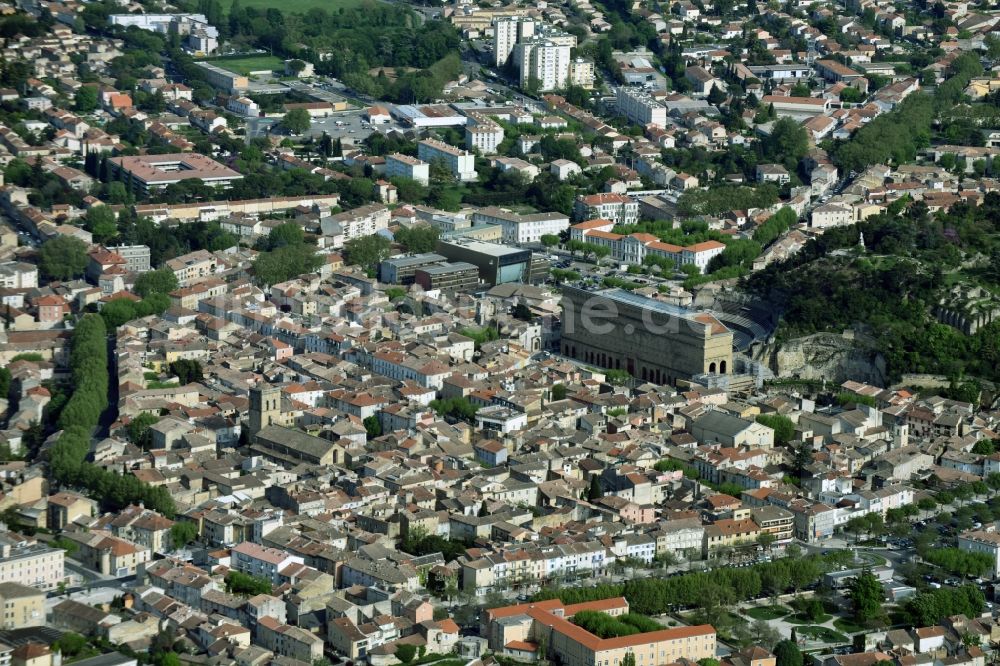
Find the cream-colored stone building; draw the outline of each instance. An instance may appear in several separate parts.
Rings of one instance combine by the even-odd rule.
[[[564,286],[562,306],[563,310],[562,353],[602,368],[624,370],[640,380],[666,384],[704,374],[726,375],[732,373],[733,332],[710,313],[692,311],[618,289],[595,292]]]
[[[0,628],[6,630],[30,627],[44,626],[46,621],[45,601],[47,593],[36,588],[13,582],[0,583],[0,603],[3,609],[3,615],[0,621]]]
[[[716,630],[708,625],[670,628],[627,636],[602,639],[570,621],[575,614],[582,611],[596,611],[617,617],[628,612],[628,602],[622,597],[565,606],[558,599],[492,609],[486,612],[482,635],[488,638],[490,650],[523,658],[537,657],[539,645],[546,645],[546,656],[568,666],[621,666],[627,654],[633,654],[636,663],[646,666],[661,666],[674,663],[683,658],[693,661],[716,656]]]

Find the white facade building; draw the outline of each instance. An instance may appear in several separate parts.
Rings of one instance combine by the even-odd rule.
[[[468,123],[465,129],[466,147],[470,150],[477,149],[482,155],[489,155],[497,153],[500,144],[504,139],[504,131],[503,127],[488,117],[477,114],[470,114]]]
[[[986,553],[991,559],[991,577],[995,577],[1000,570],[1000,534],[993,532],[980,531],[975,531],[965,532],[958,535],[958,546],[960,550],[971,552]]]
[[[426,139],[419,142],[418,147],[418,158],[429,163],[438,160],[442,160],[457,179],[464,182],[476,180],[477,176],[475,169],[475,156],[466,150],[462,150],[441,141],[430,139]]]
[[[557,235],[569,228],[569,217],[560,213],[542,213],[526,215],[519,215],[503,209],[494,207],[486,207],[473,214],[473,225],[494,224],[499,225],[502,230],[502,242],[512,244],[539,242],[543,235]]]
[[[237,114],[247,117],[258,117],[260,114],[260,108],[258,104],[248,97],[239,96],[241,97],[231,97],[227,103],[227,109]]]
[[[496,20],[493,25],[494,35],[493,44],[495,65],[502,68],[510,58],[516,44],[520,41],[534,35],[535,25],[533,21],[517,17],[504,17]]]
[[[655,99],[643,89],[639,88],[622,86],[616,90],[616,107],[619,113],[633,122],[642,126],[651,124],[661,127],[666,127],[667,110],[663,103]]]
[[[814,208],[811,215],[811,227],[816,228],[826,228],[830,227],[848,225],[854,223],[854,214],[853,209],[850,205],[832,202]]]
[[[565,42],[561,43],[547,37],[536,37],[517,44],[514,51],[515,61],[519,68],[520,76],[519,81],[522,88],[529,87],[537,79],[537,90],[541,92],[565,88],[569,80],[571,45]]]
[[[407,155],[397,153],[386,156],[386,166],[385,175],[387,178],[400,177],[411,179],[425,186],[429,184],[429,163]]]
[[[279,572],[292,563],[304,564],[303,558],[292,555],[280,549],[266,547],[250,542],[243,542],[231,549],[233,569],[257,577],[266,578],[276,585],[279,581]]]

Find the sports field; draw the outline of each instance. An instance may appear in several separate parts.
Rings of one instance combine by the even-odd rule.
[[[282,60],[274,56],[266,55],[258,55],[235,58],[229,58],[209,59],[205,61],[229,71],[244,75],[256,71],[272,71],[276,70],[281,71],[285,68]]]
[[[240,0],[240,6],[245,8],[250,7],[257,9],[277,8],[286,13],[303,13],[315,7],[321,8],[333,13],[342,8],[349,8],[361,5],[366,0]],[[230,3],[223,1],[223,7],[227,10]]]

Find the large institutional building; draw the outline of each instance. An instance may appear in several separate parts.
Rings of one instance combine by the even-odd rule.
[[[728,374],[732,372],[733,332],[710,313],[690,310],[618,289],[588,291],[572,287],[563,287],[563,309],[562,354],[603,368],[625,370],[640,380],[671,384],[679,380],[705,374]]]
[[[693,662],[707,658],[716,658],[716,630],[709,625],[683,627],[602,639],[570,621],[575,614],[582,611],[599,611],[617,617],[628,612],[628,602],[622,597],[565,606],[557,599],[497,608],[486,611],[482,635],[488,638],[490,650],[522,659],[538,659],[539,645],[547,645],[545,657],[567,666],[620,666],[627,654],[633,653],[636,665],[657,666],[677,663],[681,657]]]
[[[208,157],[195,153],[164,154],[116,157],[108,159],[110,180],[120,180],[137,192],[144,194],[178,183],[184,180],[199,179],[206,185],[228,187],[232,182],[244,178],[240,173]]]

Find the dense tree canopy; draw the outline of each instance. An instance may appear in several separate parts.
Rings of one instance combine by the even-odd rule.
[[[87,245],[76,237],[61,235],[46,241],[39,250],[39,268],[46,277],[57,280],[68,280],[84,276],[87,265]]]

